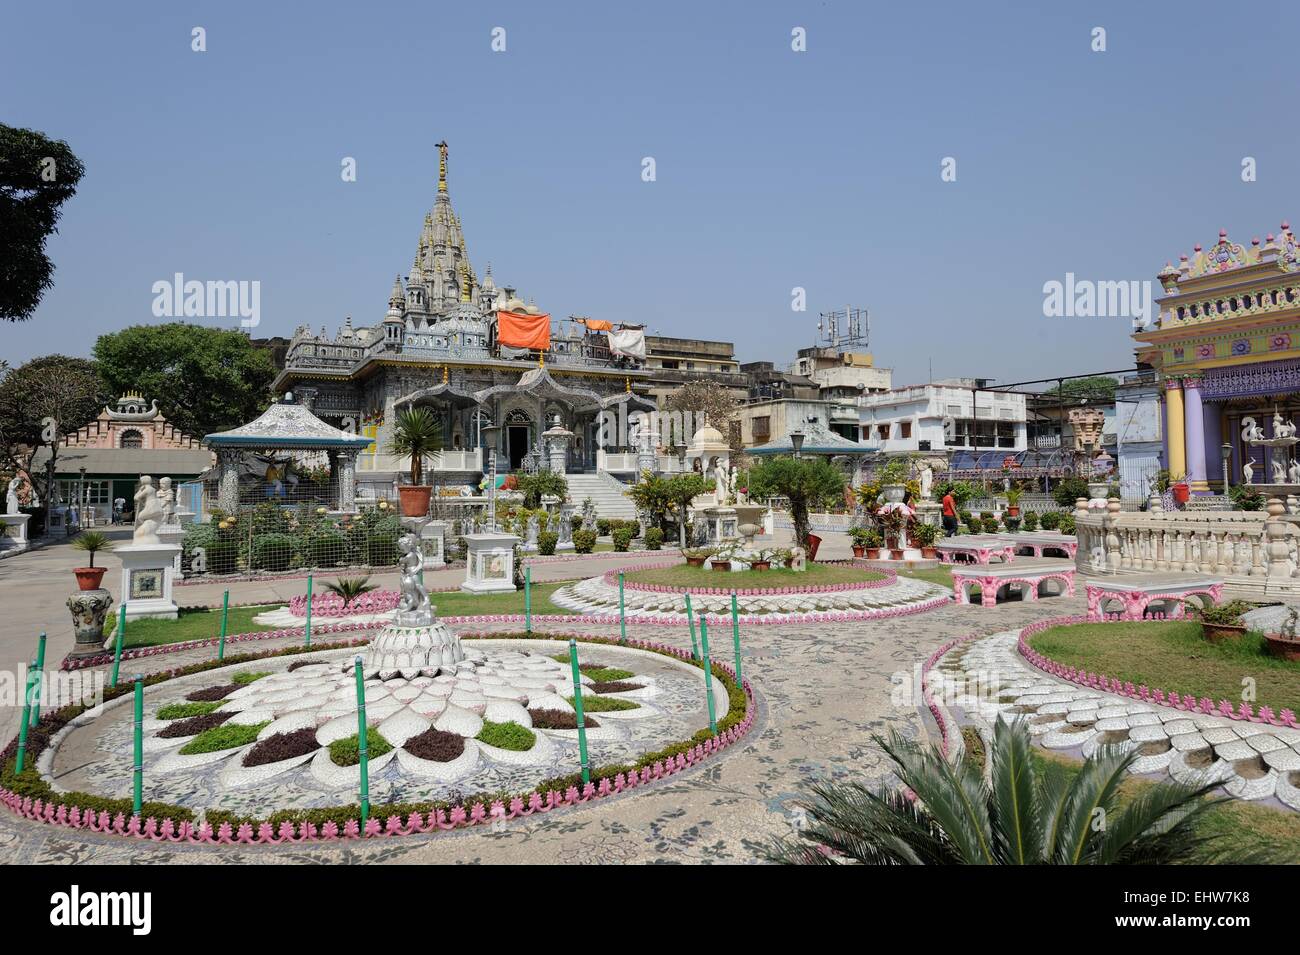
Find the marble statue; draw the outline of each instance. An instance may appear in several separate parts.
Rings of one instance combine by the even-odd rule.
[[[134,495],[135,511],[135,526],[132,539],[134,544],[160,544],[161,541],[157,533],[163,517],[163,509],[157,493],[153,486],[151,476],[141,475],[138,489]]]
[[[1252,459],[1247,458],[1244,463],[1242,468],[1243,482],[1248,485],[1253,483],[1254,463]]]
[[[926,464],[921,471],[920,482],[921,496],[923,500],[931,500],[933,484],[933,471],[930,465]]]
[[[1252,443],[1265,440],[1265,435],[1263,429],[1258,425],[1253,417],[1244,417],[1242,420],[1242,430],[1241,435],[1243,442]]]
[[[1278,484],[1285,484],[1287,480],[1286,470],[1284,462],[1280,459],[1274,458],[1271,462],[1273,474],[1273,483]]]
[[[401,555],[398,562],[401,595],[396,614],[396,621],[399,626],[416,627],[429,626],[433,621],[432,608],[427,590],[420,580],[424,562],[416,537],[412,534],[402,534],[397,543]]]
[[[1295,485],[1300,485],[1300,462],[1292,457],[1288,470],[1288,483]]]
[[[1296,427],[1294,423],[1285,421],[1282,417],[1279,412],[1275,411],[1273,418],[1273,429],[1274,437],[1283,438],[1287,438],[1294,437],[1296,433]]]
[[[538,546],[538,537],[540,530],[540,523],[538,515],[534,513],[529,515],[526,524],[526,534],[525,549],[531,551],[537,550]]]
[[[557,531],[558,537],[557,546],[562,545],[572,544],[572,518],[574,510],[571,504],[565,502],[560,506]]]
[[[176,523],[175,491],[173,490],[171,478],[165,476],[160,479],[157,495],[163,511],[163,517],[161,522],[164,526]]]
[[[730,471],[725,460],[717,457],[714,469],[715,487],[715,500],[717,504],[726,504],[728,497],[728,492],[731,484]]]
[[[19,506],[18,490],[22,483],[21,478],[15,476],[8,484],[6,498],[6,514],[15,515],[20,513]]]

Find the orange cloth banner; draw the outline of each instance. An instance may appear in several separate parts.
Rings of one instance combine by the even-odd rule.
[[[511,347],[548,350],[550,342],[550,314],[536,315],[499,311],[497,315],[498,325],[498,343]]]
[[[591,319],[577,319],[580,323],[585,325],[590,331],[608,331],[612,330],[613,326],[611,322],[607,320]]]

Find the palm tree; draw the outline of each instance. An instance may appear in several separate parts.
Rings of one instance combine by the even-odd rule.
[[[390,453],[402,457],[409,456],[411,460],[410,471],[411,485],[422,486],[424,462],[442,448],[442,423],[438,416],[425,407],[411,407],[398,412],[395,422],[394,434],[389,449]]]
[[[362,577],[342,577],[333,583],[326,583],[326,589],[343,599],[344,611],[348,608],[353,601],[365,593],[378,589],[378,585],[369,583],[370,576]]]
[[[859,784],[820,783],[813,786],[814,800],[802,804],[812,821],[796,838],[774,844],[766,853],[771,861],[804,864],[834,864],[848,861],[888,865],[948,864],[1057,865],[1162,864],[1266,861],[1258,851],[1220,849],[1213,839],[1197,834],[1197,823],[1210,808],[1227,800],[1203,798],[1220,784],[1188,785],[1173,782],[1154,784],[1119,808],[1118,787],[1138,754],[1106,747],[1086,760],[1072,777],[1059,763],[1040,770],[1033,762],[1027,723],[996,722],[988,782],[971,759],[953,766],[937,748],[922,746],[892,731],[888,740],[875,737],[894,764],[894,772],[905,788],[876,793]]]

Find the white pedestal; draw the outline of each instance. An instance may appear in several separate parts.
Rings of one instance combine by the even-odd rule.
[[[0,550],[26,550],[29,545],[27,526],[30,519],[30,514],[7,514],[0,514],[0,527],[3,531],[3,535],[0,535]]]
[[[162,543],[118,545],[112,553],[120,559],[122,567],[121,592],[127,619],[148,618],[177,619],[178,609],[173,599],[174,564],[179,558],[180,546]]]
[[[467,546],[466,569],[466,578],[459,589],[471,593],[514,592],[514,547],[520,540],[514,535],[499,533],[480,533],[465,536]]]
[[[427,571],[446,568],[445,549],[446,521],[430,521],[420,531],[421,549],[424,559],[424,567]]]
[[[183,577],[181,562],[182,558],[182,544],[185,532],[185,528],[180,524],[162,525],[157,532],[160,539],[164,544],[175,546],[176,552],[173,562],[173,574],[179,579]]]

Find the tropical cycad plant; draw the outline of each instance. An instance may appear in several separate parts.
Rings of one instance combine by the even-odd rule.
[[[342,599],[345,610],[359,597],[368,592],[378,589],[378,585],[370,583],[370,576],[362,577],[341,577],[336,581],[325,585],[328,590]]]
[[[410,479],[412,485],[422,486],[424,465],[442,446],[442,423],[438,416],[426,407],[409,407],[397,413],[392,441],[389,449],[390,453],[400,457],[410,456]]]
[[[1060,764],[1037,765],[1032,758],[1029,730],[1022,719],[1011,723],[999,720],[990,753],[991,773],[988,781],[971,759],[954,766],[936,748],[918,745],[892,731],[888,739],[875,737],[892,761],[902,787],[877,793],[860,784],[818,783],[813,788],[814,799],[802,804],[810,823],[795,837],[773,845],[767,854],[772,861],[809,864],[859,863],[894,865],[943,864],[1058,864],[1065,865],[1148,864],[1266,861],[1248,848],[1226,849],[1198,832],[1198,822],[1209,809],[1224,800],[1205,797],[1218,783],[1189,785],[1173,782],[1152,784],[1121,807],[1118,789],[1137,754],[1106,747],[1085,761],[1073,776]]]

